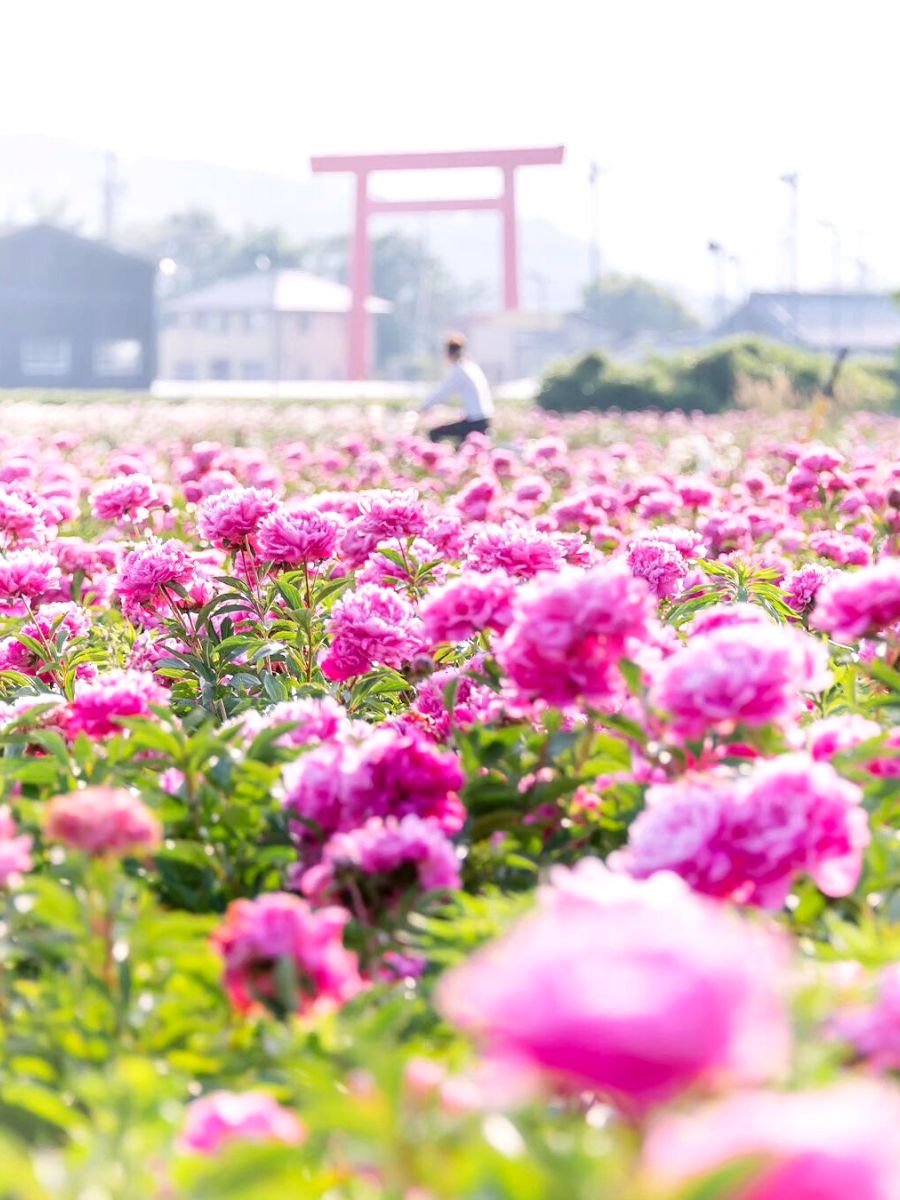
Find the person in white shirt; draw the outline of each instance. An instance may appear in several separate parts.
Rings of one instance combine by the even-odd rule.
[[[465,414],[463,419],[436,427],[430,431],[429,438],[435,442],[444,439],[450,439],[460,444],[471,432],[488,433],[494,409],[489,385],[482,369],[465,355],[465,337],[460,334],[453,334],[446,339],[445,350],[451,368],[445,379],[425,400],[421,409],[422,413],[455,396],[461,404]]]

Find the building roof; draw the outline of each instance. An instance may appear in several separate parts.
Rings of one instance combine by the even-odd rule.
[[[43,222],[27,226],[5,227],[0,231],[0,251],[7,248],[11,250],[18,246],[47,248],[55,251],[64,250],[76,251],[125,266],[133,266],[156,273],[156,264],[142,256],[122,251],[107,243],[93,238],[86,238],[71,230]]]
[[[822,349],[844,346],[863,351],[888,351],[900,344],[900,308],[891,295],[884,292],[823,291],[819,292],[755,292],[714,331],[718,334],[757,333]]]
[[[220,312],[261,311],[327,313],[347,313],[351,306],[351,290],[346,286],[298,269],[257,270],[238,277],[221,280],[172,300],[166,305],[169,312],[216,311]],[[370,295],[367,301],[367,312],[375,314],[389,313],[393,306],[385,300]]]

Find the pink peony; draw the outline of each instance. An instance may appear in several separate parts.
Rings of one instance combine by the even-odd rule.
[[[496,654],[501,667],[523,695],[558,705],[568,704],[581,697],[593,703],[606,703],[622,690],[617,665],[626,654],[628,639],[643,639],[649,635],[653,604],[646,581],[634,578],[624,563],[609,563],[586,574],[572,569],[541,578],[519,592],[514,607],[514,620],[501,641]]]
[[[835,573],[833,569],[819,564],[810,563],[803,566],[790,574],[782,583],[786,601],[797,613],[804,614],[811,608],[823,583]]]
[[[544,890],[538,907],[502,937],[447,974],[438,988],[438,1005],[449,1020],[476,1034],[492,1054],[537,1066],[563,1087],[603,1092],[626,1110],[641,1112],[696,1085],[766,1079],[783,1067],[788,1043],[788,1026],[782,996],[786,970],[781,942],[727,910],[692,894],[671,875],[643,883],[611,877],[596,860],[584,860],[574,872],[557,872],[555,885]]]
[[[0,531],[11,541],[20,543],[35,541],[44,531],[44,523],[41,511],[35,502],[31,502],[16,493],[0,489]]]
[[[426,637],[431,646],[446,642],[461,642],[489,629],[501,632],[507,628],[512,620],[511,604],[514,592],[514,582],[502,572],[483,574],[469,572],[463,576],[429,592],[423,603],[421,613]]]
[[[278,1011],[296,1011],[302,1014],[318,1014],[339,1007],[363,989],[355,955],[343,946],[343,929],[350,915],[338,906],[313,910],[304,899],[287,893],[269,893],[254,900],[240,899],[230,904],[222,926],[213,934],[213,945],[225,962],[225,988],[234,1007],[245,1013],[261,1003]]]
[[[740,1093],[693,1112],[663,1117],[651,1132],[645,1148],[646,1171],[656,1184],[679,1189],[687,1183],[699,1184],[704,1176],[717,1174],[729,1166],[746,1168],[724,1192],[712,1185],[716,1193],[738,1200],[895,1200],[900,1194],[900,1154],[896,1132],[900,1124],[900,1097],[896,1090],[870,1082],[853,1081],[827,1090],[783,1093]]]
[[[900,621],[900,558],[884,558],[874,565],[854,572],[841,572],[830,577],[819,590],[811,620],[812,625],[843,641],[853,641],[864,635],[877,633]]]
[[[882,731],[878,724],[855,713],[845,713],[822,719],[812,723],[804,730],[808,747],[813,758],[818,761],[828,761],[836,755],[853,749],[866,741],[879,737]]]
[[[151,674],[131,669],[106,672],[76,685],[75,695],[68,707],[65,718],[66,733],[72,738],[83,732],[93,739],[102,738],[122,731],[121,719],[151,716],[151,704],[161,705],[167,701],[167,694]]]
[[[241,715],[232,722],[240,728],[245,737],[252,740],[264,731],[282,726],[288,727],[276,740],[276,745],[296,747],[333,740],[349,735],[354,725],[345,708],[329,697],[310,697],[280,702],[263,712],[249,711]]]
[[[187,1107],[180,1143],[184,1150],[215,1157],[232,1142],[276,1142],[292,1146],[302,1143],[306,1137],[306,1128],[295,1114],[280,1105],[268,1094],[255,1091],[241,1092],[215,1091],[193,1102]]]
[[[151,508],[161,504],[160,495],[150,476],[143,473],[131,473],[106,480],[96,485],[90,495],[90,504],[93,515],[101,520],[118,521],[126,517],[132,519],[145,518]]]
[[[413,882],[419,891],[452,890],[460,886],[459,858],[456,851],[436,821],[421,818],[411,813],[403,817],[371,817],[361,826],[347,832],[334,833],[324,847],[321,862],[303,872],[299,879],[300,890],[316,904],[334,901],[351,906],[355,896],[390,904],[396,894],[404,892]],[[354,889],[347,890],[348,878],[357,881]]]
[[[94,857],[119,857],[147,852],[158,847],[161,841],[162,831],[159,821],[144,803],[127,789],[104,786],[94,786],[54,797],[49,803],[44,826],[47,837]]]
[[[20,881],[22,876],[26,874],[32,869],[33,863],[30,852],[32,848],[33,840],[30,836],[18,834],[18,829],[8,806],[1,806],[0,811],[0,888],[15,887]]]
[[[756,726],[794,721],[803,711],[802,693],[822,690],[829,681],[827,652],[819,643],[799,629],[760,622],[721,627],[692,637],[689,643],[661,663],[650,693],[651,703],[671,716],[673,732],[684,738],[699,738],[710,732],[732,733],[738,725]]]
[[[684,580],[688,573],[688,563],[671,542],[650,537],[636,539],[630,544],[627,556],[628,567],[635,577],[645,579],[659,599],[673,599],[683,590]]]
[[[259,526],[257,534],[258,551],[262,558],[292,567],[321,562],[333,556],[336,552],[340,528],[338,521],[328,514],[313,508],[303,509],[299,508],[289,509],[279,508],[266,517]]]
[[[883,970],[879,983],[879,993],[876,1001],[871,1007],[852,1009],[839,1014],[834,1026],[838,1035],[852,1045],[860,1057],[877,1070],[900,1071],[900,965],[894,964]]]
[[[139,603],[155,602],[161,599],[163,589],[176,584],[184,587],[192,582],[196,573],[196,564],[188,547],[175,539],[161,540],[152,538],[128,553],[121,564],[115,590],[120,597]]]
[[[718,775],[689,777],[672,784],[650,787],[646,807],[631,826],[627,848],[612,857],[611,862],[641,879],[663,869],[676,872],[698,891],[770,909],[781,908],[797,875],[808,873],[827,896],[846,896],[854,890],[861,874],[864,851],[871,837],[859,787],[840,777],[827,763],[817,763],[801,753],[758,764],[746,778]]]
[[[421,622],[408,601],[398,593],[377,584],[362,584],[353,591],[345,594],[335,603],[326,628],[333,641],[321,664],[323,672],[329,679],[341,681],[363,674],[379,664],[399,669],[411,660],[423,645]]]
[[[472,537],[465,565],[474,571],[485,573],[500,570],[519,579],[532,579],[541,572],[558,570],[566,560],[565,549],[556,536],[542,532],[529,525],[517,525],[509,523],[503,526],[484,526]]]
[[[23,549],[0,555],[0,601],[20,600],[34,601],[58,591],[61,575],[56,559],[49,553],[31,549]]]
[[[222,549],[231,549],[248,545],[256,533],[261,521],[269,516],[277,507],[278,502],[272,492],[266,489],[246,488],[231,488],[207,497],[200,505],[197,516],[197,528],[201,537]]]

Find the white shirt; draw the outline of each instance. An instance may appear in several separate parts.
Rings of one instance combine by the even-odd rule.
[[[427,397],[422,406],[422,412],[455,395],[460,398],[467,420],[488,420],[493,416],[494,408],[489,385],[482,369],[475,363],[467,359],[463,359],[453,365],[445,380]]]

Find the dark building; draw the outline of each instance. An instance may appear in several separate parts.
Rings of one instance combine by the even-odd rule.
[[[891,295],[885,292],[830,291],[826,292],[755,292],[713,332],[718,336],[746,333],[760,335],[822,351],[834,351],[845,347],[852,352],[879,355],[893,355],[900,344],[900,308]]]
[[[0,387],[144,389],[152,382],[156,372],[155,264],[46,224],[20,229],[0,238]]]

